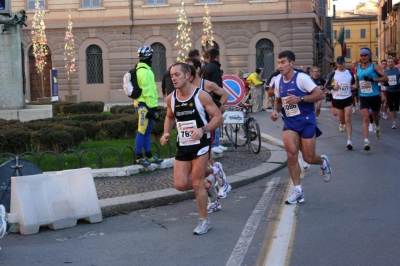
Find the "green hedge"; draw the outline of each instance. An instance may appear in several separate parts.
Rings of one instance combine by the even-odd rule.
[[[102,114],[98,113],[62,116],[61,115],[51,118],[25,122],[21,122],[17,120],[0,120],[0,153],[9,152],[19,154],[28,151],[32,151],[36,152],[48,150],[60,151],[78,146],[83,141],[109,139],[135,138],[138,125],[138,115],[135,113],[129,113],[134,110],[133,105],[125,106],[110,107],[111,112],[116,114]],[[164,107],[160,107],[160,122],[154,122],[153,127],[152,134],[158,138],[163,132],[163,127],[166,110]],[[79,104],[63,103],[61,104],[57,103],[59,110],[73,110]],[[85,103],[85,106],[91,106],[98,111],[105,105],[95,103],[91,104]]]
[[[62,102],[58,102],[53,104],[53,115],[63,115],[90,114],[100,114],[104,109],[104,103],[102,102],[88,102],[74,103]]]

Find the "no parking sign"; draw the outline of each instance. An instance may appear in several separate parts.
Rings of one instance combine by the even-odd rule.
[[[223,83],[223,87],[230,95],[226,103],[227,106],[234,106],[238,104],[242,101],[245,96],[246,92],[245,84],[244,83],[239,77],[232,75],[225,75],[222,77]]]

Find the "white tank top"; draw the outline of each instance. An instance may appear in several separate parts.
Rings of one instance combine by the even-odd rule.
[[[339,85],[339,89],[337,90],[332,90],[333,98],[334,99],[339,99],[337,100],[344,99],[345,99],[352,96],[351,87],[351,85],[352,75],[350,71],[346,69],[343,72],[336,70],[333,78],[335,83],[330,85]]]

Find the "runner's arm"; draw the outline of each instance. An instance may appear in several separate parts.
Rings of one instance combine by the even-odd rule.
[[[196,140],[201,138],[204,134],[203,128],[208,132],[212,131],[219,127],[223,122],[223,117],[221,112],[216,105],[213,100],[211,96],[211,95],[204,91],[199,91],[199,99],[202,105],[205,109],[207,113],[211,118],[211,120],[202,128],[197,128],[190,130],[192,132],[191,137]]]
[[[173,128],[175,124],[175,117],[172,111],[171,106],[171,99],[173,95],[173,93],[170,93],[167,97],[166,104],[167,102],[167,111],[164,123],[164,131],[163,135],[160,140],[161,145],[165,145],[168,140],[169,140],[170,132]]]
[[[275,96],[274,105],[274,109],[271,115],[271,120],[276,121],[279,117],[279,113],[282,108],[282,102],[280,97]]]
[[[374,69],[378,74],[380,77],[374,79],[375,82],[388,82],[388,78],[385,73],[378,65],[374,64]]]
[[[220,100],[219,100],[222,105],[225,105],[229,97],[229,93],[222,88],[221,88],[215,83],[211,81],[205,80],[204,79],[206,90],[208,91],[219,96],[221,96]]]

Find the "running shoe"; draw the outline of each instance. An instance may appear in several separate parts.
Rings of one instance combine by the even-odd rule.
[[[137,160],[136,159],[136,163],[142,165],[144,167],[150,166],[151,164],[148,160],[147,158],[142,158]]]
[[[308,170],[306,169],[310,168],[310,164],[306,163],[308,162],[303,162],[303,165],[302,166],[304,170]]]
[[[339,125],[339,132],[344,132],[344,125],[340,124]]]
[[[221,210],[221,205],[217,199],[216,201],[210,202],[207,207],[207,213],[211,213]]]
[[[385,112],[382,112],[381,115],[383,119],[388,119],[388,117]]]
[[[374,128],[374,124],[372,123],[370,123],[369,126],[369,132],[373,132]]]
[[[216,176],[218,179],[218,186],[221,187],[223,186],[226,181],[226,174],[224,173],[222,164],[219,162],[215,162],[213,169],[217,169]]]
[[[391,128],[394,129],[398,128],[397,127],[397,125],[395,121],[394,124],[393,122]]]
[[[194,229],[193,234],[196,235],[201,235],[206,233],[210,230],[212,229],[210,220],[208,219],[210,218],[199,218],[197,227]]]
[[[330,166],[329,163],[328,157],[325,155],[321,155],[322,159],[325,160],[326,163],[326,167],[324,169],[321,165],[321,168],[322,172],[321,172],[323,180],[326,182],[329,182],[330,180],[332,171]]]
[[[348,140],[347,143],[347,148],[348,150],[352,150],[353,148],[351,140]]]
[[[299,192],[297,189],[294,189],[291,196],[286,199],[285,204],[295,204],[299,202],[300,203],[304,202],[305,200],[303,192]]]
[[[356,107],[354,105],[352,108],[352,113],[355,113],[356,109]]]
[[[2,205],[0,205],[0,240],[3,237],[6,232],[7,225],[5,219],[6,212],[5,211],[5,207]]]
[[[147,160],[151,163],[160,164],[165,160],[156,157],[154,156],[150,157],[152,158],[147,158]]]
[[[217,154],[219,154],[223,153],[223,151],[217,147],[214,147],[210,150],[213,152]]]
[[[226,198],[228,192],[231,191],[232,188],[231,185],[227,182],[226,181],[222,187],[219,187],[218,195],[218,199],[225,198]]]
[[[371,149],[370,145],[368,141],[365,141],[364,144],[364,150],[367,151]]]
[[[228,148],[224,146],[221,145],[217,147],[221,150],[224,151],[228,150]]]
[[[375,134],[378,139],[381,137],[381,130],[377,128],[375,131]]]
[[[217,191],[215,186],[216,182],[216,177],[212,174],[205,179],[210,183],[210,186],[207,192],[208,195],[212,202],[217,200]]]

